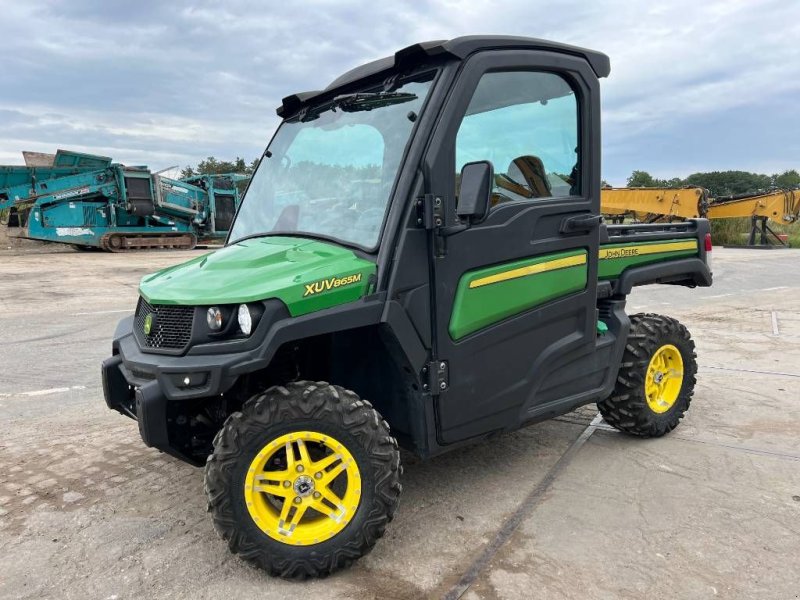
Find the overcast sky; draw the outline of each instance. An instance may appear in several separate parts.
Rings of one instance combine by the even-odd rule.
[[[146,164],[155,169],[196,163],[205,156],[254,158],[262,151],[278,122],[274,109],[285,94],[323,87],[344,70],[416,42],[468,34],[499,33],[540,37],[598,49],[611,56],[612,76],[602,81],[604,141],[603,176],[614,184],[622,184],[633,169],[644,169],[660,177],[683,176],[695,171],[737,169],[770,173],[800,167],[800,8],[799,0],[609,0],[539,2],[532,0],[380,2],[347,0],[259,2],[222,1],[200,2],[141,0],[129,3],[106,0],[24,1],[0,0],[2,59],[0,70],[0,164],[21,164],[21,150],[51,151],[61,147],[103,154],[128,164]]]

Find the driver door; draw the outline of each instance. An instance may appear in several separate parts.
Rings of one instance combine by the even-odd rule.
[[[464,163],[488,159],[494,166],[493,204],[485,221],[438,241],[434,262],[437,359],[448,362],[449,381],[436,403],[439,443],[447,444],[496,430],[511,429],[542,415],[560,413],[564,403],[576,404],[596,393],[606,372],[604,365],[595,365],[597,272],[599,220],[588,218],[599,214],[599,143],[597,79],[583,60],[564,55],[532,51],[495,51],[474,56],[465,63],[430,146],[427,162],[431,193],[444,196],[452,215],[457,204],[459,172]],[[570,227],[579,221],[585,229]]]

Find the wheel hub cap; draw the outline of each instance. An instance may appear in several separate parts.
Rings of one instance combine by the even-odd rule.
[[[331,436],[311,431],[300,431],[283,435],[267,443],[253,459],[249,466],[244,483],[244,499],[249,513],[255,524],[268,536],[283,543],[293,545],[313,545],[332,538],[345,528],[353,518],[359,506],[361,497],[361,475],[355,459],[344,445]]]
[[[645,394],[648,406],[653,412],[661,414],[670,410],[679,397],[683,381],[683,358],[677,347],[671,344],[664,344],[653,354],[647,369],[645,381]]]
[[[294,483],[294,488],[295,492],[298,496],[303,497],[310,495],[314,489],[314,479],[304,475],[297,478]]]

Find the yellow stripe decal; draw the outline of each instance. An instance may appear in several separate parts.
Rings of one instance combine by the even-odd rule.
[[[666,243],[631,246],[626,246],[614,248],[604,248],[599,251],[599,260],[605,260],[626,258],[659,253],[672,252],[697,249],[697,240],[673,242]]]
[[[586,256],[584,255],[573,256],[535,264],[503,272],[474,280],[469,283],[469,288],[472,289],[500,282],[519,278],[535,274],[586,264]]]
[[[470,289],[541,273],[586,264],[586,255],[578,255],[535,264],[510,270],[474,280],[469,283]],[[634,246],[630,245],[614,248],[601,248],[599,254],[599,260],[607,260],[620,259],[653,254],[673,252],[698,249],[696,240],[685,241],[640,245]]]

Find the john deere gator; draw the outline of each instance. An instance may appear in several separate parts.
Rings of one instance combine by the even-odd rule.
[[[402,488],[399,446],[425,459],[595,402],[607,423],[634,436],[662,436],[677,426],[692,401],[697,367],[694,345],[686,328],[670,316],[625,313],[626,299],[635,285],[711,285],[709,226],[704,218],[671,224],[608,226],[600,216],[600,79],[610,74],[609,57],[597,52],[538,39],[476,36],[417,44],[349,71],[320,90],[286,96],[277,112],[283,118],[249,185],[224,248],[143,278],[136,313],[120,322],[102,372],[107,406],[136,420],[144,443],[205,469],[205,489],[214,525],[233,553],[273,574],[295,578],[325,575],[350,564],[372,548],[396,512]]]

